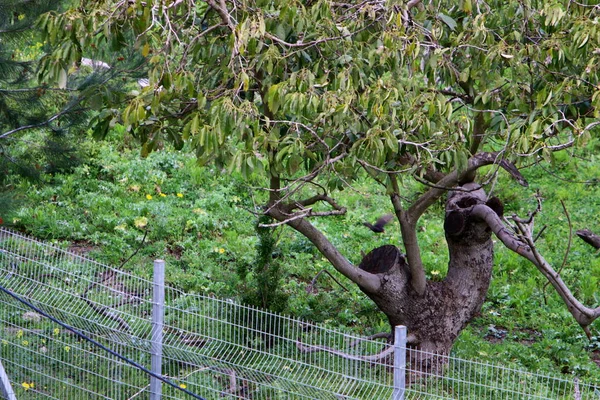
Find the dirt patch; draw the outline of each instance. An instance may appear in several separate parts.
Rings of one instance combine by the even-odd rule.
[[[524,328],[519,330],[518,339],[516,339],[516,341],[522,344],[530,346],[531,345],[538,341],[542,336],[541,332],[528,328]]]
[[[167,248],[167,252],[177,260],[181,260],[180,259],[184,250],[184,248],[180,246],[174,245],[172,246],[168,246]]]
[[[83,240],[79,240],[81,241],[74,241],[66,250],[70,252],[76,254],[80,256],[85,256],[89,253],[93,251],[98,249],[99,248],[91,243],[91,242]]]
[[[495,344],[500,343],[504,341],[508,333],[507,329],[505,327],[493,325],[488,326],[488,332],[484,337],[485,340],[491,343]]]
[[[511,333],[510,339],[521,344],[529,346],[538,341],[542,337],[541,333],[533,329],[527,328],[520,328]],[[487,333],[484,337],[485,340],[493,344],[502,343],[509,335],[508,329],[502,326],[490,325],[487,330]]]

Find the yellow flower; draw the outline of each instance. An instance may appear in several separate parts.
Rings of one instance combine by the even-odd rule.
[[[187,385],[183,383],[182,382],[179,386],[180,388],[185,389],[187,388]]]
[[[126,229],[126,224],[122,224],[115,226],[114,230],[125,231]]]
[[[34,383],[32,382],[23,382],[22,385],[25,390],[30,390],[28,389],[34,388]]]
[[[69,347],[71,346],[65,346],[64,348],[65,352],[69,352],[71,348]]]
[[[434,271],[431,271],[431,275],[432,275],[436,276],[440,274],[440,271],[436,270],[432,270]]]
[[[218,252],[221,254],[225,253],[225,249],[223,248],[219,248]]]
[[[27,340],[23,340],[22,343],[23,346],[28,346],[29,342]]]
[[[148,200],[152,200],[153,197],[151,196],[153,195],[147,194],[146,195],[146,199]]]
[[[146,227],[148,223],[148,219],[145,217],[139,217],[134,219],[134,224],[137,228],[142,229]]]
[[[60,329],[58,328],[54,328],[53,333],[55,336],[59,334],[60,333]]]
[[[166,197],[167,195],[161,192],[159,195],[161,197]]]
[[[19,338],[23,336],[23,330],[20,330],[18,331],[16,336]]]
[[[180,198],[184,197],[183,196],[183,194],[181,193],[177,193],[176,196]]]

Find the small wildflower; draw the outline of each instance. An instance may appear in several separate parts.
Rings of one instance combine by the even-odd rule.
[[[142,229],[146,227],[148,223],[148,219],[145,217],[139,217],[134,220],[134,224],[136,228]]]
[[[152,200],[153,197],[151,196],[153,195],[147,194],[146,195],[146,199],[148,200]]]
[[[28,390],[34,388],[34,383],[32,382],[24,382],[23,381],[22,386],[25,390]]]
[[[221,254],[225,253],[225,249],[223,248],[219,248],[218,252]]]
[[[431,271],[431,275],[436,276],[440,274],[440,271],[436,270],[432,270],[434,271]]]
[[[159,192],[159,196],[162,197],[166,197],[167,195],[161,192],[160,194]]]
[[[19,339],[20,338],[22,337],[24,333],[23,334],[23,330],[19,330],[16,335]]]
[[[69,352],[71,348],[69,347],[71,346],[65,346],[64,349],[65,352]]]
[[[233,196],[232,198],[232,202],[235,203],[237,203],[241,201],[240,197],[236,196]]]
[[[30,343],[26,340],[23,340],[22,343],[23,346],[28,346],[29,344]]]
[[[127,230],[126,229],[126,224],[121,224],[116,226],[115,226],[114,230],[123,231]]]
[[[183,194],[181,193],[177,193],[176,196],[180,198],[184,197],[183,196]]]
[[[182,382],[179,386],[180,388],[185,389],[187,388],[187,385],[183,383]]]
[[[58,328],[54,328],[53,333],[54,336],[58,335],[60,333],[60,329]]]

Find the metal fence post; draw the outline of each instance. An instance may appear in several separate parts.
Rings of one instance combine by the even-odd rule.
[[[9,400],[16,400],[16,397],[2,363],[0,359],[0,395],[1,393],[5,399]]]
[[[165,287],[164,288],[165,270],[165,262],[162,260],[154,260],[153,288],[153,298],[151,344],[151,371],[156,374],[162,376],[162,357],[163,335],[164,309]],[[150,400],[161,400],[162,382],[155,377],[151,377],[150,382]]]
[[[401,325],[395,327],[394,336],[394,383],[393,400],[404,400],[405,396],[406,352],[407,328]]]

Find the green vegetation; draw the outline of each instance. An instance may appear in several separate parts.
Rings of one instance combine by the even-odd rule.
[[[47,133],[22,129],[27,119],[8,125],[0,121],[0,144],[11,151],[1,168],[2,195],[13,194],[0,211],[0,222],[73,250],[84,251],[105,262],[147,276],[153,257],[166,258],[170,266],[169,283],[186,291],[229,297],[365,334],[386,331],[395,324],[407,325],[417,348],[444,353],[453,348],[454,354],[598,379],[599,340],[599,267],[592,249],[573,237],[573,230],[587,227],[597,231],[598,190],[597,161],[600,96],[599,9],[591,2],[490,1],[485,4],[451,0],[397,2],[351,1],[246,0],[185,2],[95,0],[83,3],[66,2],[66,11],[47,13],[37,20],[47,52],[39,63],[38,77],[51,93],[74,92],[71,104],[86,105],[80,117],[90,116],[89,130],[75,141],[51,141],[61,146],[39,147]],[[381,258],[367,264],[362,254],[386,244],[397,245],[407,258],[380,274]],[[397,218],[378,236],[361,225],[391,211]],[[26,180],[15,173],[12,159],[25,159],[39,180]],[[537,208],[536,191],[545,200],[535,228],[518,219]],[[81,69],[84,58],[106,63],[101,72]],[[53,133],[65,125],[44,123]],[[317,273],[325,269],[342,282]],[[504,220],[496,199],[505,203]],[[497,253],[492,261],[492,231]]]
[[[169,266],[167,278],[169,284],[190,292],[242,299],[247,290],[247,281],[239,273],[255,265],[260,255],[253,211],[265,194],[240,177],[197,165],[193,154],[183,151],[159,151],[140,159],[136,150],[126,147],[127,133],[117,127],[106,142],[85,142],[86,162],[68,174],[45,175],[43,181],[34,183],[14,176],[12,184],[21,194],[18,208],[6,225],[117,267],[135,253],[121,268],[143,276],[150,277],[153,258],[165,258]],[[588,341],[554,292],[544,287],[545,281],[530,264],[502,247],[497,245],[492,285],[480,316],[463,332],[454,348],[454,355],[546,372],[559,372],[599,380],[600,370],[592,360],[600,358],[600,337]],[[388,330],[387,321],[370,300],[355,287],[346,285],[348,292],[324,274],[320,276],[312,293],[305,290],[317,273],[324,268],[341,278],[306,239],[286,227],[276,227],[275,259],[281,268],[280,291],[289,298],[282,312],[333,326],[343,326],[365,335]],[[585,159],[562,158],[552,166],[542,164],[523,171],[534,184],[527,190],[511,190],[512,182],[499,179],[498,189],[505,193],[506,212],[523,214],[536,205],[532,195],[537,189],[547,199],[563,199],[575,229],[598,226],[600,218],[595,212],[600,198],[600,188],[595,180],[600,144],[592,142]],[[383,236],[376,236],[360,223],[388,211],[385,193],[360,178],[356,185],[341,193],[340,199],[350,207],[347,216],[321,219],[319,225],[347,254],[357,254],[383,244],[397,242],[399,235],[397,223],[391,223]],[[590,246],[575,238],[562,275],[581,299],[591,305],[599,303],[600,259]],[[569,228],[561,206],[547,201],[540,219],[547,227],[539,240],[539,245],[552,261],[562,262]],[[425,265],[445,266],[448,255],[444,244],[439,241],[443,209],[441,204],[423,222],[419,234]],[[429,279],[440,280],[446,275],[443,268],[426,270]],[[570,192],[565,191],[561,179],[576,180]],[[545,171],[551,167],[556,175]]]

